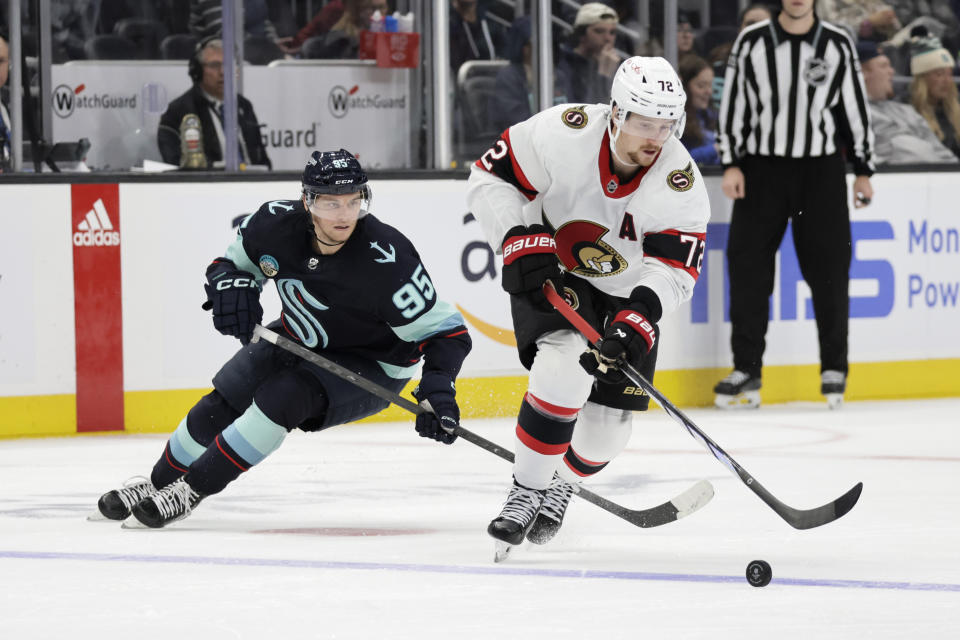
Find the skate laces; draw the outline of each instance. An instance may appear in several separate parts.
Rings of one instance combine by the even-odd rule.
[[[543,502],[544,496],[541,491],[524,487],[515,483],[511,488],[506,502],[499,516],[525,526],[535,517]]]
[[[555,475],[546,491],[540,513],[548,517],[557,522],[561,522],[567,506],[574,492],[574,485],[563,480],[559,476]]]
[[[744,371],[734,370],[724,378],[721,380],[721,384],[728,384],[732,386],[737,386],[745,382],[750,379],[750,375]]]
[[[184,479],[181,478],[157,492],[152,498],[157,507],[160,514],[164,519],[178,518],[188,515],[192,509],[200,500],[200,495],[189,486]]]
[[[117,495],[128,511],[137,503],[144,498],[149,497],[157,491],[152,483],[145,476],[133,476],[124,482],[123,487],[117,491]]]

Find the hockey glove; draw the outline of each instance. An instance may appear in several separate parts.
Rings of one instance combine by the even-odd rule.
[[[455,430],[459,425],[460,412],[455,400],[455,386],[453,381],[443,374],[433,373],[427,373],[412,393],[415,398],[426,411],[416,417],[416,430],[421,437],[431,438],[445,444],[451,444],[458,438]]]
[[[536,224],[528,227],[516,226],[509,230],[504,238],[502,247],[503,261],[502,285],[504,290],[511,294],[527,295],[536,306],[548,311],[553,309],[542,292],[542,287],[547,280],[551,281],[557,290],[561,290],[561,273],[556,252],[556,243],[545,226]]]
[[[598,348],[592,349],[581,355],[580,364],[587,372],[597,377],[600,381],[610,384],[620,384],[627,378],[619,368],[620,364],[627,362],[637,369],[657,340],[656,328],[642,313],[628,306],[617,314],[606,330]]]
[[[251,340],[255,326],[262,321],[263,311],[259,300],[260,286],[250,273],[237,269],[230,261],[216,261],[207,268],[207,282],[204,286],[208,299],[201,307],[206,310],[212,309],[214,326],[222,334],[236,337],[246,346]]]

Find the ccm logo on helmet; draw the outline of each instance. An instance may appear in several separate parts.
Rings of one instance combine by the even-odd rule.
[[[537,235],[519,239],[509,244],[504,245],[503,252],[504,264],[509,264],[514,260],[525,255],[537,253],[548,253],[556,251],[556,244],[553,238],[548,234],[539,234]]]

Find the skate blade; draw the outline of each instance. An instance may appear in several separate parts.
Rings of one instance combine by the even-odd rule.
[[[832,410],[837,410],[842,408],[843,402],[843,394],[825,394],[826,401],[827,399],[828,408]]]
[[[759,391],[748,391],[734,396],[719,394],[715,395],[715,404],[718,408],[726,410],[752,409],[759,408],[761,401]]]
[[[513,546],[505,542],[497,540],[495,541],[494,558],[494,563],[500,563],[505,561],[509,556]]]
[[[89,514],[86,518],[87,521],[92,522],[116,522],[116,520],[112,520],[107,518],[101,513],[98,511]]]
[[[145,525],[135,518],[137,517],[132,515],[122,522],[121,528],[126,529],[135,529],[144,530],[151,528]]]

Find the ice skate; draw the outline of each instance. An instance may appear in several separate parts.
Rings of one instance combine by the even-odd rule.
[[[515,479],[499,516],[489,523],[487,533],[498,541],[495,553],[495,561],[499,562],[506,557],[510,550],[503,545],[518,545],[522,543],[527,532],[531,526],[544,500],[544,490],[531,489],[519,484]]]
[[[135,476],[125,481],[122,488],[110,491],[102,495],[98,502],[98,512],[88,517],[90,521],[105,520],[123,521],[130,516],[132,507],[141,500],[154,494],[157,490],[148,478],[141,476]]]
[[[739,370],[734,370],[717,384],[714,388],[716,406],[722,409],[732,409],[755,408],[760,407],[760,391],[762,384],[760,377],[754,377],[747,373]]]
[[[526,540],[535,544],[545,544],[553,538],[561,526],[565,512],[576,487],[555,474],[545,493],[541,508],[526,536]]]
[[[137,521],[150,528],[160,528],[170,523],[187,517],[196,506],[204,497],[187,484],[185,478],[182,477],[149,497],[143,499],[132,508],[132,514]]]
[[[829,408],[833,410],[838,409],[842,407],[846,383],[846,374],[840,371],[834,370],[824,370],[821,375],[821,393],[825,396]]]

